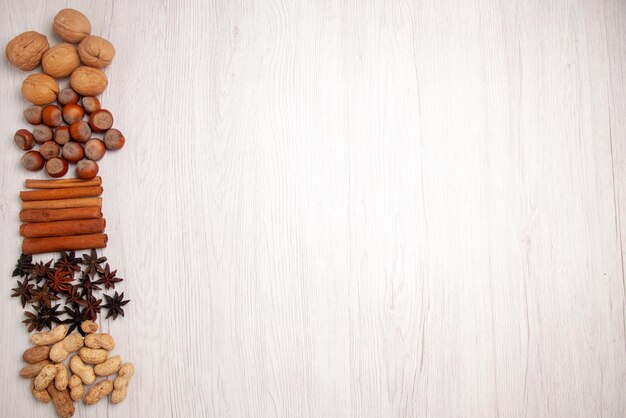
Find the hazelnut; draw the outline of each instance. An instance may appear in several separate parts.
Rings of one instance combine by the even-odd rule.
[[[82,62],[86,65],[97,68],[102,68],[110,64],[115,54],[115,50],[113,46],[109,41],[98,36],[86,36],[81,42],[78,47],[78,53]]]
[[[85,121],[78,121],[70,124],[70,134],[71,138],[78,142],[85,142],[90,139],[91,134],[91,130],[88,123]]]
[[[114,128],[107,131],[104,136],[104,141],[105,145],[108,150],[118,150],[122,148],[125,144],[125,139],[121,132],[117,129]]]
[[[70,134],[68,126],[58,126],[54,132],[54,140],[57,144],[61,145],[65,144],[71,140]]]
[[[22,82],[22,94],[25,99],[36,105],[44,105],[53,102],[56,98],[59,89],[55,80],[51,77],[45,74],[39,73],[28,75],[28,77]]]
[[[97,163],[93,161],[87,160],[82,160],[77,163],[76,170],[76,174],[78,178],[85,179],[89,179],[93,178],[98,174],[99,168]]]
[[[69,76],[73,71],[81,65],[81,61],[76,48],[72,45],[67,43],[63,43],[54,46],[47,50],[42,59],[42,64],[43,72],[51,76],[51,77],[60,78]]]
[[[76,10],[67,8],[58,12],[54,19],[53,30],[57,36],[67,42],[74,43],[78,43],[91,33],[91,24],[85,15]]]
[[[90,114],[89,120],[89,124],[92,130],[99,133],[105,132],[111,128],[113,124],[113,118],[112,113],[105,109],[101,109]]]
[[[77,104],[68,104],[63,107],[62,115],[63,113],[63,120],[70,125],[75,122],[83,120],[84,115],[85,113],[82,107]]]
[[[14,141],[18,147],[24,150],[29,150],[33,148],[34,142],[33,136],[31,132],[25,129],[20,129],[15,133],[14,137]]]
[[[19,68],[25,71],[29,71],[34,69],[40,64],[42,57],[49,47],[48,41],[45,35],[33,31],[29,31],[21,34],[12,39],[7,45],[5,51],[6,56],[10,63]]]
[[[72,104],[78,103],[79,99],[78,95],[75,91],[70,88],[64,88],[59,92],[57,100],[61,105]]]
[[[48,141],[46,142],[40,146],[39,151],[42,156],[45,160],[49,160],[55,157],[59,157],[60,148],[58,144],[56,142],[52,141]]]
[[[45,161],[39,152],[35,151],[27,151],[21,158],[21,162],[24,168],[30,171],[37,171],[43,168]]]
[[[65,175],[69,169],[67,161],[62,158],[56,157],[48,160],[45,164],[46,171],[50,177],[61,177]]]
[[[62,122],[62,117],[61,110],[58,106],[54,105],[49,105],[44,107],[42,113],[42,119],[43,123],[50,127],[55,127],[59,126]]]
[[[65,159],[71,163],[76,163],[84,158],[84,152],[83,147],[79,143],[73,142],[69,142],[64,144],[62,148],[62,155]]]
[[[34,127],[33,132],[32,131],[35,142],[42,144],[52,139],[53,137],[53,133],[52,129],[48,126],[42,124]]]
[[[85,66],[81,66],[72,73],[70,79],[70,86],[78,93],[84,96],[96,96],[102,93],[106,88],[108,84],[108,80],[106,74],[102,71],[96,68]]]
[[[91,113],[96,111],[100,109],[101,105],[99,99],[95,97],[84,97],[82,100],[82,104],[83,108],[87,113]]]
[[[86,142],[84,147],[84,151],[85,155],[89,160],[96,161],[100,160],[105,155],[106,151],[106,147],[103,141],[97,138],[93,138]]]
[[[31,124],[36,125],[41,124],[42,120],[42,114],[43,108],[40,106],[33,105],[28,107],[23,111],[23,115],[26,121]]]

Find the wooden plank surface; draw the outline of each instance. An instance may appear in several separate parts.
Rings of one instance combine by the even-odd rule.
[[[127,280],[124,290],[132,301],[123,320],[101,322],[117,339],[119,353],[136,363],[137,371],[125,404],[77,408],[77,417],[498,417],[626,417],[626,352],[623,236],[626,232],[626,4],[620,0],[527,2],[503,1],[297,1],[293,0],[144,2],[11,0],[0,3],[2,45],[21,31],[38,30],[50,35],[52,18],[61,7],[76,7],[91,18],[94,33],[111,39],[117,51],[102,100],[128,139],[124,150],[106,155],[101,165],[109,247],[104,253]],[[27,383],[17,378],[27,340],[19,304],[10,296],[12,266],[19,253],[19,192],[27,175],[18,165],[20,151],[10,143],[14,131],[22,127],[20,86],[25,74],[0,59],[0,127],[6,150],[0,154],[0,270],[7,278],[0,282],[0,416],[53,417],[52,407],[34,402]]]

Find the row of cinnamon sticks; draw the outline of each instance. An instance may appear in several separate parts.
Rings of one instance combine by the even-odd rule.
[[[102,200],[101,195],[103,191],[101,177],[96,177],[90,180],[74,179],[44,180],[26,180],[26,186],[29,190],[20,192],[20,198],[22,202],[22,209],[20,213],[20,219],[23,223],[20,228],[20,234],[24,239],[22,245],[22,253],[27,254],[35,254],[65,250],[73,250],[99,248],[105,248],[107,243],[107,237],[104,233],[106,225],[106,221],[101,214]]]

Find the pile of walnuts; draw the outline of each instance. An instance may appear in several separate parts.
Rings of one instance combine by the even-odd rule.
[[[113,118],[109,110],[101,109],[97,97],[107,88],[108,80],[102,69],[111,63],[115,55],[115,49],[109,41],[98,36],[91,35],[91,24],[85,15],[73,9],[63,9],[54,17],[53,32],[65,42],[51,47],[45,35],[32,31],[22,33],[8,43],[5,51],[7,59],[15,66],[25,71],[31,71],[41,65],[42,72],[30,74],[23,82],[21,90],[24,98],[33,104],[24,114],[26,120],[35,126],[32,132],[24,129],[19,130],[14,138],[17,145],[27,152],[22,158],[22,166],[31,171],[37,171],[45,166],[48,174],[53,177],[62,177],[68,170],[68,163],[77,163],[77,176],[83,178],[93,178],[98,172],[96,161],[103,157],[105,150],[116,150],[124,145],[125,139],[119,130],[112,128]],[[69,77],[69,88],[60,89],[57,79]],[[90,137],[92,132],[103,133],[103,139]],[[39,151],[31,151],[34,142],[41,145]],[[83,120],[83,116],[89,116],[89,122]],[[68,126],[62,126],[64,121]]]

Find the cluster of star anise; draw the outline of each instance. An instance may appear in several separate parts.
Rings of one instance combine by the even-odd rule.
[[[13,289],[12,297],[19,297],[23,308],[31,303],[33,310],[24,312],[26,318],[23,322],[30,332],[34,330],[40,331],[45,328],[51,328],[56,324],[69,324],[69,334],[75,329],[82,333],[80,325],[85,320],[96,320],[103,308],[107,310],[106,318],[116,319],[119,315],[124,316],[123,308],[130,300],[124,300],[124,293],[115,292],[112,296],[102,293],[106,303],[102,305],[102,299],[97,298],[95,292],[115,289],[116,284],[124,280],[117,275],[117,270],[111,271],[106,257],[98,257],[95,249],[89,254],[83,254],[82,258],[76,257],[74,252],[61,252],[60,259],[34,263],[31,255],[21,255],[12,276],[22,278],[17,280],[17,287]]]

